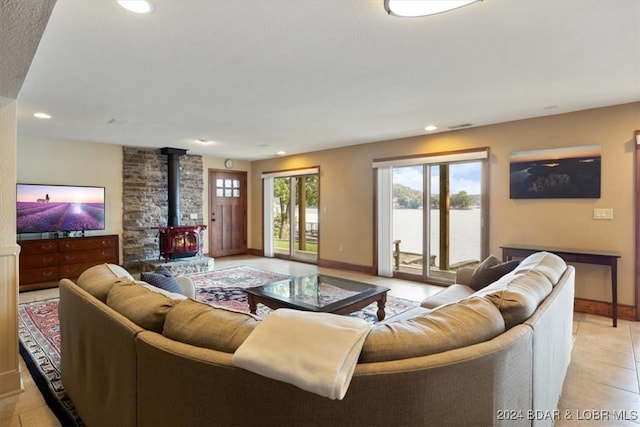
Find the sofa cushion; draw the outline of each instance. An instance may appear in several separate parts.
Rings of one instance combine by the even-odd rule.
[[[478,297],[471,297],[456,303],[443,306],[427,314],[404,321],[380,324],[373,328],[366,339],[359,359],[361,363],[379,362],[418,357],[442,352],[486,341],[504,332],[505,326],[502,315],[492,302],[484,298]]]
[[[132,281],[116,284],[108,294],[106,303],[113,309],[145,329],[160,333],[162,333],[166,315],[176,303],[176,301],[161,294],[150,290]]]
[[[175,277],[171,274],[167,275],[156,272],[141,272],[140,278],[142,281],[159,288],[165,290],[169,292],[175,293],[182,294],[182,290],[179,285]]]
[[[518,260],[514,260],[503,262],[494,255],[490,255],[476,267],[472,275],[471,276],[469,286],[477,291],[491,284],[513,270],[518,266],[519,262]]]
[[[120,266],[113,264],[101,264],[89,268],[82,273],[78,278],[76,282],[80,287],[103,302],[106,302],[107,296],[114,285],[118,283],[127,282],[134,279],[129,272]]]
[[[487,297],[500,311],[504,319],[506,330],[523,322],[531,316],[542,301],[551,293],[553,286],[547,277],[534,269],[525,273],[508,274],[499,280],[479,291],[475,295]]]
[[[259,322],[254,316],[248,314],[216,307],[189,299],[185,299],[174,306],[167,316],[164,326],[163,335],[168,338],[195,346],[207,348],[232,354],[244,341]]]
[[[167,291],[161,288],[155,286],[143,281],[135,280],[135,283],[148,289],[153,292],[159,293],[167,297],[176,301],[180,301],[186,299],[187,297],[180,293],[176,293]]]
[[[471,295],[476,291],[468,286],[459,284],[452,284],[444,289],[444,290],[432,296],[425,298],[421,303],[421,307],[432,309],[444,305],[456,302],[465,299]]]
[[[567,268],[565,261],[557,255],[549,252],[537,252],[524,259],[514,270],[515,273],[522,273],[533,270],[539,271],[549,279],[553,286],[557,284],[560,278]]]

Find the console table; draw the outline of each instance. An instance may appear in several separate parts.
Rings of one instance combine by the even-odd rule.
[[[612,313],[613,323],[613,327],[617,327],[617,260],[621,257],[620,253],[608,251],[582,250],[548,247],[544,247],[521,245],[503,245],[501,246],[503,262],[516,258],[523,258],[536,252],[545,251],[556,254],[567,262],[571,262],[609,266],[611,270]]]

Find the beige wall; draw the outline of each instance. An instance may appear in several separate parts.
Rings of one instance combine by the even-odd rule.
[[[110,144],[63,140],[23,135],[19,135],[17,153],[17,181],[25,183],[83,185],[106,186],[106,231],[87,232],[87,234],[118,234],[121,238],[123,229],[122,170],[122,146]],[[208,169],[224,169],[224,158],[203,157],[203,175],[204,183],[203,204],[204,210],[202,217],[207,225],[209,200],[208,193]],[[249,171],[250,161],[234,161],[233,170]],[[208,254],[208,233],[204,233],[204,252]],[[10,198],[11,202],[11,211],[15,216],[15,195]],[[11,227],[12,237],[15,241],[15,223]],[[122,251],[119,258],[122,259]]]
[[[262,250],[262,172],[320,166],[321,208],[320,259],[370,267],[374,265],[373,184],[372,159],[489,146],[491,151],[490,168],[490,252],[499,255],[501,244],[517,243],[616,250],[622,254],[619,266],[619,300],[621,304],[634,305],[634,288],[633,149],[633,131],[640,128],[640,102],[624,105],[507,123],[458,131],[368,144],[253,162],[236,161],[233,170],[249,171],[249,248]],[[64,141],[19,135],[17,151],[17,174],[19,182],[103,185],[107,187],[107,232],[122,235],[122,151],[120,146],[84,142]],[[509,200],[509,153],[515,151],[583,145],[602,144],[602,195],[600,199],[524,200]],[[596,266],[579,265],[576,293],[578,297],[610,302],[609,269]],[[223,158],[204,157],[203,161],[205,186],[204,209],[208,210],[208,169],[224,169]],[[594,221],[593,208],[614,208],[614,221]],[[208,252],[208,240],[205,234],[205,253]],[[203,211],[203,218],[208,218],[208,213]]]
[[[18,259],[19,247],[16,243],[15,228],[16,217],[15,206],[16,190],[15,186],[16,166],[16,100],[0,97],[0,343],[0,397],[22,391],[22,385],[19,366],[17,309],[18,303]]]
[[[52,139],[19,134],[17,149],[17,182],[22,183],[100,186],[105,186],[106,204],[105,231],[89,231],[86,235],[113,234],[122,235],[122,147],[117,145]],[[122,251],[119,258],[122,259]]]
[[[262,172],[320,166],[320,259],[364,266],[374,266],[374,244],[373,219],[374,205],[372,159],[490,146],[490,252],[500,256],[500,244],[515,243],[619,251],[622,255],[619,265],[619,304],[635,305],[634,274],[634,218],[633,131],[640,128],[640,103],[622,105],[512,122],[457,131],[374,143],[281,158],[253,162],[251,184],[254,191],[250,207],[250,248],[262,249],[262,198],[260,193]],[[602,183],[600,199],[515,200],[509,199],[509,153],[517,151],[587,145],[599,143],[602,147]],[[600,266],[578,265],[575,296],[600,301],[611,301],[609,269]],[[613,208],[614,220],[593,220],[593,208]]]

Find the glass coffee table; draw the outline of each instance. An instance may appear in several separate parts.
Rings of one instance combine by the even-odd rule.
[[[246,289],[248,296],[248,302],[251,313],[256,314],[257,304],[260,303],[272,309],[285,308],[290,308],[299,310],[340,314],[348,314],[359,310],[377,301],[378,309],[376,315],[381,322],[385,317],[385,310],[388,288],[336,277],[322,275],[316,275],[269,282],[261,286]]]

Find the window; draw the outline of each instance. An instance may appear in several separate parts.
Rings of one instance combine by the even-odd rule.
[[[477,150],[393,160],[374,161],[374,166],[377,170],[378,220],[378,269],[380,275],[391,276],[434,282],[452,282],[458,267],[478,264],[488,253],[486,218],[487,209],[485,193],[488,149]]]

